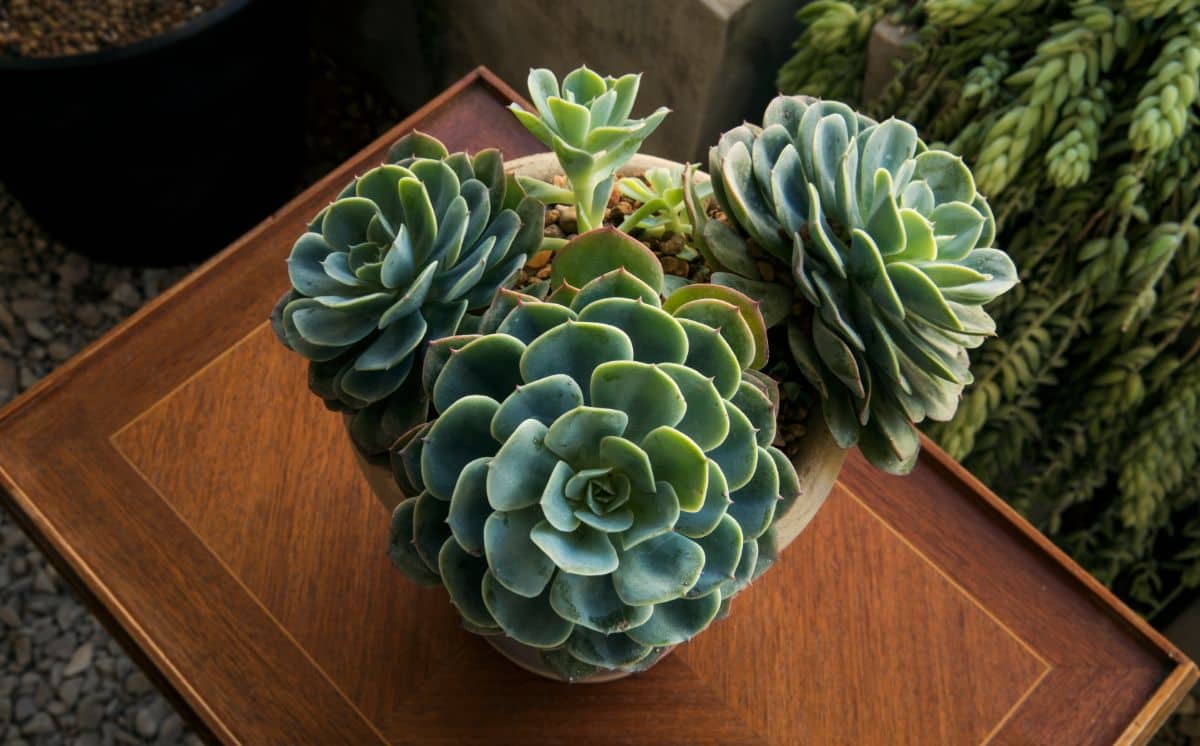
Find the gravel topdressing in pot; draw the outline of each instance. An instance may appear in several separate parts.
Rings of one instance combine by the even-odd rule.
[[[0,5],[0,56],[23,58],[63,57],[91,53],[124,46],[172,31],[209,11],[226,4],[230,0],[13,0]]]

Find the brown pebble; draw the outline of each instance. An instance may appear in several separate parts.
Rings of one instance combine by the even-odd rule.
[[[62,362],[68,359],[72,354],[71,348],[65,343],[61,341],[53,341],[47,346],[47,350],[51,358],[58,362]]]
[[[690,269],[690,265],[686,262],[674,256],[663,256],[661,261],[664,271],[669,274],[684,277],[688,276]]]
[[[530,270],[538,270],[546,266],[550,261],[553,256],[553,250],[543,250],[536,253],[530,258],[526,264],[526,268]]]
[[[578,232],[578,222],[576,208],[572,207],[565,207],[560,210],[560,214],[557,223],[566,234]]]
[[[545,211],[544,221],[544,225],[548,226],[557,222],[561,212],[556,208],[550,208]]]
[[[767,282],[773,282],[776,276],[776,271],[774,265],[770,262],[762,260],[755,263],[762,279]]]
[[[536,277],[540,280],[549,279],[551,275],[552,271],[552,267],[546,266],[538,270]]]
[[[564,238],[566,234],[558,224],[553,224],[545,227],[543,235],[548,238]]]
[[[680,234],[673,234],[661,244],[661,252],[666,255],[678,255],[686,245],[686,241],[684,236]]]

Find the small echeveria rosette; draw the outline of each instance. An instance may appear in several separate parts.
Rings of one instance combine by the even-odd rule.
[[[498,288],[512,281],[540,240],[544,207],[508,185],[498,150],[449,154],[438,140],[415,132],[400,140],[389,152],[389,162],[358,176],[311,223],[292,249],[287,265],[292,288],[279,302],[272,319],[277,334],[286,346],[310,360],[309,386],[332,409],[356,414],[350,428],[357,444],[370,455],[384,452],[398,434],[426,418],[427,405],[416,374],[428,341],[451,335],[471,321],[467,312],[488,306]]]
[[[549,301],[503,289],[483,318],[479,332],[434,342],[422,373],[439,417],[409,433],[393,460],[397,480],[410,495],[393,513],[392,558],[416,580],[444,585],[470,631],[502,635],[543,652],[543,660],[565,680],[578,680],[602,670],[641,671],[670,647],[698,634],[775,556],[772,522],[798,495],[797,477],[790,462],[773,445],[779,396],[774,381],[752,368],[765,362],[765,328],[753,301],[727,288],[691,284],[661,301],[662,270],[654,255],[638,242],[610,228],[582,234],[558,252]]]
[[[892,473],[907,473],[915,462],[920,444],[914,424],[927,418],[944,421],[953,415],[964,386],[972,381],[967,351],[995,332],[995,324],[983,307],[1017,283],[1017,271],[1007,254],[994,248],[995,222],[987,200],[977,192],[971,172],[955,154],[926,147],[910,124],[893,119],[878,123],[837,102],[780,95],[766,109],[763,128],[746,124],[725,133],[710,153],[714,195],[735,229],[715,220],[696,220],[708,259],[731,274],[716,273],[713,278],[767,297],[756,263],[747,258],[746,240],[791,267],[791,280],[810,312],[789,318],[788,339],[798,368],[822,398],[824,418],[834,437],[844,449],[856,444],[874,465]]]
[[[602,226],[617,170],[636,154],[643,141],[655,131],[670,111],[663,106],[643,119],[631,118],[641,79],[640,73],[605,78],[584,66],[566,75],[560,86],[556,77],[549,69],[530,69],[528,88],[535,112],[527,112],[515,102],[509,108],[520,122],[539,140],[555,153],[567,179],[567,187],[561,187],[524,177],[517,179],[529,194],[547,203],[575,204],[580,228],[583,232]]]

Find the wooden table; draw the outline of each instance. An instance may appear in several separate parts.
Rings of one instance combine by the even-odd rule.
[[[483,69],[464,79],[0,413],[0,478],[9,508],[112,629],[209,734],[222,741],[250,743],[617,743],[1080,744],[1145,741],[1196,678],[1195,666],[931,443],[910,478],[886,477],[852,454],[826,506],[776,567],[735,603],[732,614],[646,674],[609,685],[567,686],[537,679],[504,661],[481,640],[461,630],[442,590],[414,588],[391,567],[385,553],[388,516],[359,476],[339,421],[305,390],[304,364],[275,341],[265,319],[287,281],[283,260],[304,223],[355,174],[380,161],[387,145],[411,127],[434,133],[455,150],[498,146],[511,158],[539,147],[501,107],[517,95]]]

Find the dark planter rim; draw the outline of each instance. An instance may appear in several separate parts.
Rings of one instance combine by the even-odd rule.
[[[185,39],[198,35],[235,14],[256,0],[227,0],[226,3],[182,24],[168,32],[126,45],[89,53],[55,57],[15,57],[0,55],[0,71],[31,72],[47,70],[70,70],[80,68],[93,67],[146,55]]]

